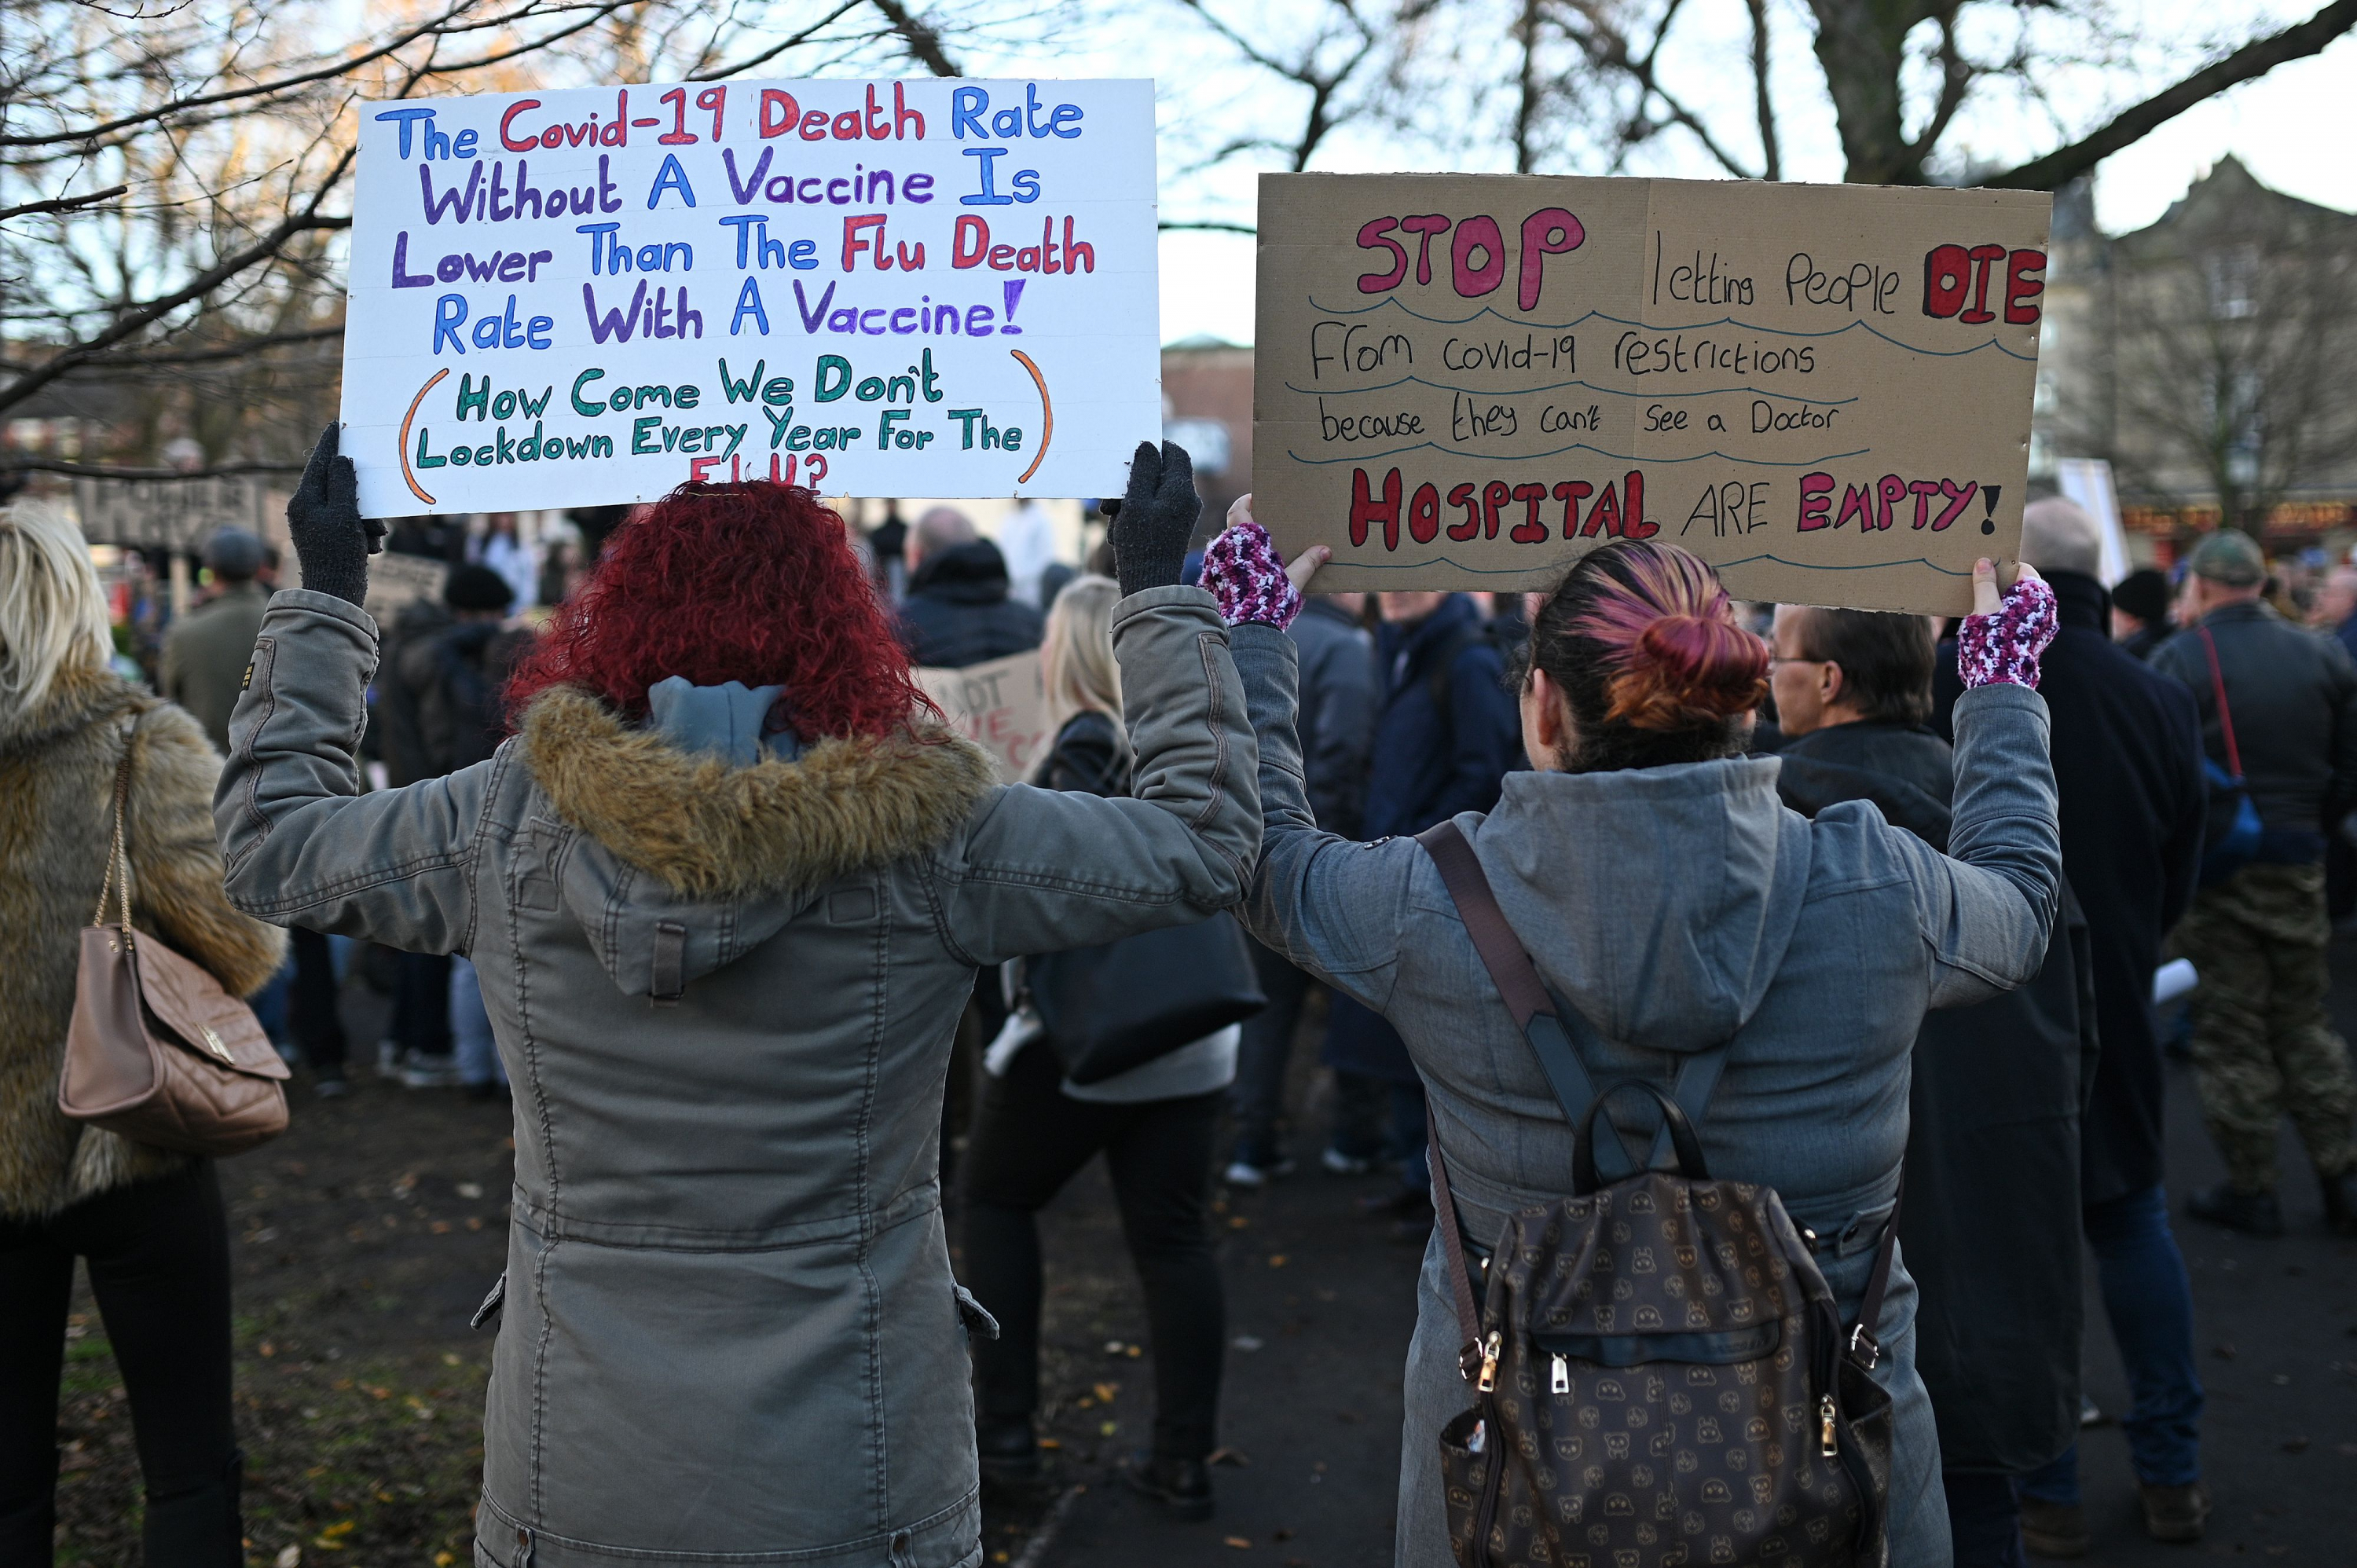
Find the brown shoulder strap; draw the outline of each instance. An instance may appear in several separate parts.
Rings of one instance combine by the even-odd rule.
[[[1459,1371],[1469,1383],[1476,1378],[1481,1358],[1479,1316],[1472,1293],[1469,1270],[1458,1216],[1453,1205],[1444,1156],[1441,1152],[1435,1118],[1427,1097],[1427,1153],[1437,1223],[1441,1235],[1454,1307],[1463,1338],[1459,1355]]]
[[[1512,931],[1472,849],[1453,821],[1444,821],[1415,836],[1437,865],[1462,921],[1495,985],[1513,1015],[1518,1027],[1527,1030],[1533,1016],[1557,1016],[1555,1005],[1519,938]]]
[[[1484,964],[1521,1029],[1527,1031],[1534,1015],[1555,1016],[1555,1006],[1519,939],[1514,936],[1468,842],[1453,822],[1443,821],[1415,837],[1432,857]],[[1456,1313],[1464,1339],[1459,1357],[1460,1370],[1469,1382],[1476,1377],[1481,1360],[1480,1326],[1458,1217],[1450,1194],[1446,1164],[1432,1112],[1427,1105],[1427,1143],[1435,1206]]]

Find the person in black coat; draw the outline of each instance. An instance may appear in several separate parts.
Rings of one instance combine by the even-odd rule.
[[[972,521],[952,508],[941,507],[925,512],[908,534],[909,590],[899,610],[902,639],[916,665],[931,668],[962,669],[1039,647],[1044,620],[1038,608],[1010,597],[1006,563],[996,545],[977,536]]]
[[[2098,1056],[2086,925],[2066,886],[2064,908],[2042,970],[2028,986],[1984,1004],[1926,1015],[1913,1054],[1900,1232],[1907,1265],[1920,1286],[1916,1362],[1933,1400],[1956,1568],[2018,1568],[2023,1547],[2013,1478],[2044,1466],[2073,1444],[2079,1415],[2083,1296],[2078,1254],[2081,1104]],[[1784,734],[1778,789],[1786,805],[1810,818],[1841,800],[1869,800],[1888,821],[1946,852],[1954,771],[1949,744],[1929,729],[1935,641],[1931,625],[1921,617],[1787,607],[1777,613],[1773,684]]]
[[[2193,1356],[2190,1285],[2168,1219],[2163,1144],[2163,1064],[2151,991],[2164,935],[2186,910],[2193,888],[2206,812],[2196,705],[2183,685],[2150,669],[2110,639],[2096,524],[2076,505],[2058,498],[2035,501],[2026,511],[2022,557],[2046,575],[2059,600],[2061,628],[2043,660],[2066,877],[2082,897],[2093,954],[2094,1002],[2103,1049],[2083,1128],[2082,1191],[2084,1232],[2096,1258],[2107,1317],[2128,1372],[2134,1404],[2124,1423],[2152,1532],[2162,1539],[2199,1540],[2209,1502],[2200,1485],[2199,1429],[2204,1397]],[[2083,1552],[2087,1535],[2073,1451],[2023,1482],[2025,1530],[2034,1548]],[[1938,680],[1935,726],[1946,735],[1959,686],[1946,659]]]
[[[1464,811],[1486,811],[1497,805],[1505,772],[1522,765],[1520,714],[1505,682],[1503,660],[1470,596],[1425,591],[1379,594],[1383,622],[1378,645],[1383,694],[1371,754],[1360,833],[1367,841],[1412,834]],[[1322,1058],[1338,1075],[1338,1134],[1323,1163],[1337,1174],[1366,1169],[1381,1154],[1399,1161],[1403,1183],[1392,1195],[1369,1201],[1371,1210],[1394,1212],[1418,1228],[1430,1213],[1422,1086],[1400,1036],[1382,1016],[1339,994],[1333,1002]],[[1388,1140],[1376,1132],[1385,1100],[1391,1107]]]

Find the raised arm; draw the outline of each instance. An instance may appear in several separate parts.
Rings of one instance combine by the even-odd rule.
[[[1231,526],[1206,553],[1204,577],[1232,625],[1231,636],[1255,737],[1264,824],[1260,856],[1242,917],[1258,940],[1354,998],[1378,1010],[1387,1003],[1397,971],[1397,914],[1422,851],[1409,839],[1363,845],[1320,830],[1309,806],[1297,723],[1297,649],[1282,629],[1299,606],[1297,587],[1329,553],[1315,546],[1288,568],[1281,567],[1267,535],[1252,519],[1246,496],[1231,510]]]
[[[496,760],[397,789],[365,794],[356,750],[366,721],[365,686],[378,656],[376,626],[358,607],[328,594],[288,589],[273,596],[257,640],[249,683],[231,718],[231,752],[214,800],[214,820],[226,865],[228,897],[237,908],[265,920],[367,939],[417,952],[465,951],[471,943],[470,869],[487,789],[505,763]]]
[[[359,517],[352,464],[338,453],[338,430],[331,424],[318,442],[287,511],[307,588],[277,593],[264,616],[248,680],[230,722],[231,754],[214,798],[214,822],[224,857],[228,897],[237,908],[265,920],[369,939],[414,951],[465,951],[472,940],[469,871],[486,792],[504,764],[495,761],[400,789],[365,795],[356,753],[366,724],[366,687],[378,660],[377,628],[359,607],[366,593],[367,560],[383,528]]]
[[[1892,834],[1901,853],[1913,861],[1918,918],[1932,965],[1931,1005],[1946,1007],[1977,1001],[2028,983],[2041,968],[2061,900],[2061,867],[2056,789],[2050,763],[2049,711],[2037,691],[2039,659],[2058,624],[2052,593],[2029,568],[2000,601],[1989,562],[1975,572],[1976,611],[1965,620],[1959,638],[1960,671],[1967,689],[1955,703],[1954,796],[1948,854],[1942,855],[1903,832]]]
[[[1243,893],[1261,831],[1253,741],[1225,629],[1208,594],[1198,588],[1164,585],[1129,596],[1114,611],[1113,633],[1136,768],[1132,796],[1114,799],[1016,785],[1002,789],[964,833],[935,855],[941,938],[976,964],[1108,941],[1138,931],[1190,921],[1234,905]]]
[[[1178,585],[1185,547],[1200,509],[1186,453],[1174,446],[1140,444],[1113,533],[1124,599],[1114,607],[1112,631],[1135,767],[1131,798],[1113,800],[1015,786],[998,791],[984,812],[934,860],[940,935],[946,945],[978,964],[1107,940],[1203,917],[1240,899],[1258,848],[1260,819],[1253,742],[1225,628],[1210,593]]]

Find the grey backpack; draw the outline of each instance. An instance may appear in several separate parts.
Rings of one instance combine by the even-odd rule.
[[[1776,1568],[1882,1568],[1893,1422],[1890,1398],[1868,1375],[1880,1350],[1872,1335],[1892,1264],[1896,1216],[1877,1255],[1858,1325],[1845,1332],[1833,1295],[1804,1240],[1772,1187],[1710,1178],[1695,1129],[1729,1047],[1684,1058],[1670,1091],[1636,1079],[1595,1089],[1576,1041],[1591,1031],[1576,1009],[1557,1007],[1505,919],[1469,845],[1451,822],[1418,836],[1439,867],[1466,927],[1576,1130],[1571,1196],[1512,1215],[1489,1257],[1480,1309],[1437,1139],[1430,1149],[1437,1216],[1464,1343],[1459,1363],[1475,1397],[1439,1435],[1450,1541],[1459,1568],[1670,1568],[1684,1564],[1770,1564]],[[1675,1149],[1676,1174],[1640,1167],[1602,1114],[1606,1101],[1625,1091],[1651,1097],[1663,1115],[1655,1147]]]

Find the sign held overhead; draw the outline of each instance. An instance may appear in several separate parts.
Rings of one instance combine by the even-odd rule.
[[[1757,599],[1950,614],[1968,608],[1974,559],[2018,556],[2050,201],[2044,193],[1464,175],[1263,175],[1259,193],[1254,510],[1288,555],[1314,542],[1336,551],[1315,588],[1544,588],[1577,554],[1616,538],[1661,538],[1711,560],[1734,594]]]
[[[872,494],[1078,496],[1118,491],[1135,440],[1160,424],[1152,82],[926,81],[640,85],[362,105],[341,414],[365,516],[554,507],[652,499],[683,481],[768,478]]]

